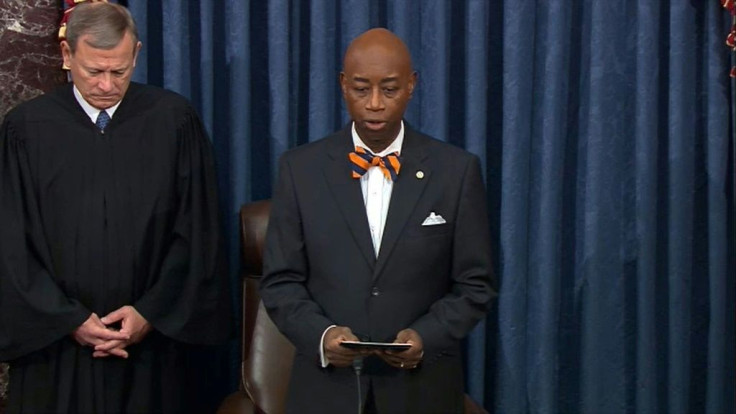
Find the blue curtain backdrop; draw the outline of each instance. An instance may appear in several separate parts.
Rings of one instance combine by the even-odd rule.
[[[406,117],[417,128],[478,154],[485,168],[500,284],[498,304],[467,341],[468,391],[491,412],[678,413],[734,413],[735,332],[734,149],[734,85],[727,75],[731,62],[724,40],[731,22],[717,0],[626,1],[530,0],[487,1],[377,0],[166,1],[121,0],[138,20],[144,45],[135,80],[164,86],[190,97],[210,131],[217,155],[233,286],[238,286],[239,257],[236,214],[241,203],[270,197],[278,157],[288,148],[318,139],[347,122],[337,83],[342,53],[351,39],[369,27],[386,26],[408,42],[420,82]],[[238,359],[234,344],[228,358],[215,364],[228,373],[223,391],[235,390]]]

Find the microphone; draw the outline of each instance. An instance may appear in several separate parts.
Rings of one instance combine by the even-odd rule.
[[[360,378],[362,370],[363,364],[363,357],[359,357],[354,359],[352,363],[353,369],[356,375],[357,386],[358,394],[358,411],[357,409],[358,414],[362,414],[363,405],[362,398],[361,383]]]
[[[363,357],[359,357],[355,359],[354,359],[352,363],[353,368],[357,376],[361,376],[360,375],[362,371],[363,361]]]

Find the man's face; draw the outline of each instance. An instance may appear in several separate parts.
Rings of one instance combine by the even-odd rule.
[[[118,103],[123,97],[129,85],[140,46],[140,42],[134,43],[131,34],[127,32],[116,47],[108,50],[92,48],[86,41],[89,35],[82,35],[78,40],[74,54],[65,40],[61,43],[62,53],[65,65],[70,68],[72,80],[84,99],[91,105],[98,109],[106,109]]]
[[[416,73],[412,71],[410,61],[407,56],[402,55],[389,47],[375,45],[351,51],[345,58],[344,70],[340,75],[340,82],[347,109],[361,139],[374,151],[385,149],[396,137],[400,129],[400,123],[415,85]]]

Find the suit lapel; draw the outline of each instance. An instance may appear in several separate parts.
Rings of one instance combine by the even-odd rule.
[[[338,137],[330,143],[328,150],[328,160],[323,170],[333,196],[353,237],[369,266],[373,269],[376,259],[371,237],[360,184],[359,180],[353,179],[348,159],[348,153],[353,151],[351,130],[350,126],[338,133]]]
[[[427,184],[431,176],[432,172],[426,162],[427,155],[425,146],[421,145],[420,138],[407,126],[405,132],[405,136],[401,154],[402,163],[400,174],[394,185],[383,235],[377,263],[374,272],[374,278],[378,277],[389,258],[396,243]]]

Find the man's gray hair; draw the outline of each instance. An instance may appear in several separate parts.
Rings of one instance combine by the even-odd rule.
[[[138,33],[136,25],[129,11],[124,7],[117,4],[104,2],[82,3],[73,9],[67,23],[66,34],[66,39],[72,53],[74,53],[80,37],[86,35],[90,36],[84,41],[93,48],[109,50],[116,47],[127,32],[131,34],[134,44],[138,42]]]

